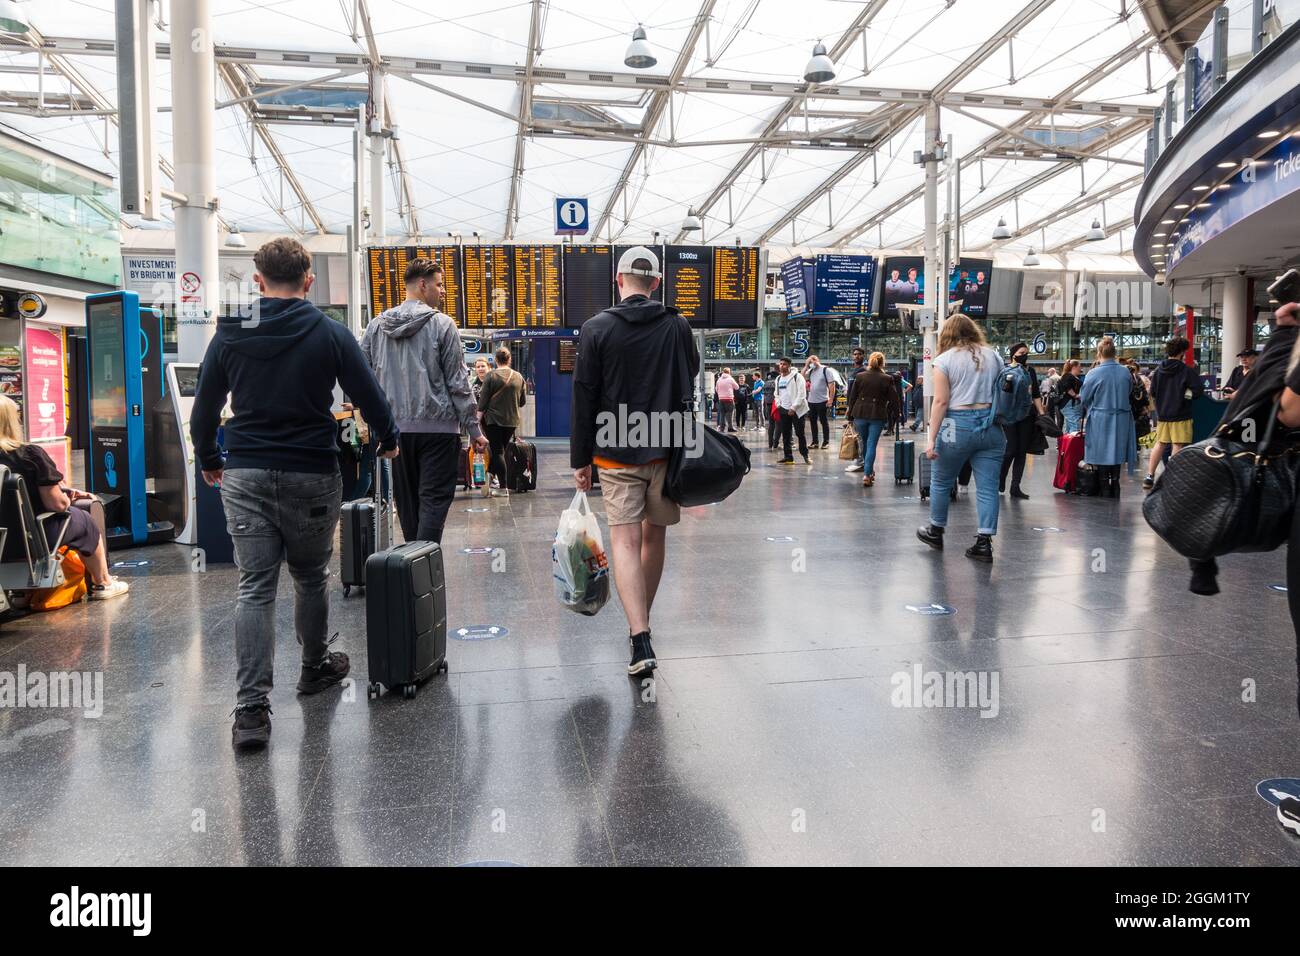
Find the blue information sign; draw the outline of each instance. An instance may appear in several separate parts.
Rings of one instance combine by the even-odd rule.
[[[873,300],[876,275],[876,258],[871,256],[829,254],[816,256],[815,273],[814,312],[820,315],[867,315],[873,312]]]
[[[560,235],[585,235],[589,229],[588,198],[556,197],[555,202],[555,234]]]
[[[787,313],[791,316],[800,316],[810,314],[813,306],[813,282],[808,281],[812,262],[801,257],[797,257],[782,263],[781,270]]]

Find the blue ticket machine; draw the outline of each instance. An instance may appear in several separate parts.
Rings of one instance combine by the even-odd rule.
[[[170,521],[149,521],[145,422],[152,410],[145,405],[143,365],[150,338],[155,348],[161,346],[161,334],[155,339],[142,329],[142,312],[136,292],[119,291],[86,297],[87,355],[86,389],[90,435],[87,444],[86,477],[87,489],[101,497],[105,504],[108,548],[171,541],[176,534]],[[157,319],[157,312],[145,309],[146,316]]]

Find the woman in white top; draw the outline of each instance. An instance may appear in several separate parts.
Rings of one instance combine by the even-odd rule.
[[[926,456],[933,461],[930,496],[931,522],[918,530],[918,538],[936,550],[942,550],[952,487],[958,474],[969,460],[976,482],[978,529],[975,544],[965,552],[971,559],[992,562],[991,537],[996,533],[999,510],[998,477],[1006,441],[1003,429],[994,425],[994,398],[1002,367],[1000,357],[986,342],[983,331],[966,315],[956,314],[945,319],[938,338],[939,355],[934,359],[931,386],[932,399]]]

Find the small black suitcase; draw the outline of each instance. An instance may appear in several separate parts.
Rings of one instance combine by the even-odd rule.
[[[928,499],[931,493],[932,475],[932,463],[923,450],[917,455],[917,471],[920,496],[922,500]]]
[[[1091,497],[1101,496],[1101,476],[1097,466],[1086,463],[1082,463],[1077,466],[1075,485],[1075,493],[1080,496]]]
[[[894,475],[896,484],[905,482],[910,484],[914,480],[915,470],[915,442],[910,440],[896,442],[894,448],[895,452]]]
[[[507,447],[505,453],[511,456],[510,473],[511,486],[509,490],[513,492],[525,492],[535,490],[537,485],[537,459],[535,445],[516,438]]]
[[[446,598],[444,570],[440,545],[433,542],[415,541],[374,553],[367,562],[366,606],[369,684],[368,695],[376,698],[383,688],[394,690],[401,688],[404,698],[414,698],[418,685],[437,672],[446,670]]]
[[[390,545],[394,540],[391,460],[377,457],[373,482],[374,498],[360,499],[343,503],[340,514],[341,527],[340,576],[346,598],[353,588],[365,589],[366,583],[366,561],[376,550]]]

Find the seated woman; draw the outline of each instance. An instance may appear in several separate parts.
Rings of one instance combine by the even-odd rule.
[[[87,570],[89,597],[98,600],[120,597],[128,592],[130,585],[109,575],[104,537],[88,512],[72,506],[75,501],[94,498],[92,494],[60,486],[63,478],[48,454],[38,445],[25,442],[16,404],[7,396],[0,396],[0,464],[7,466],[12,473],[22,476],[36,512],[68,512],[67,519],[49,519],[44,524],[49,544],[53,547],[66,520],[68,526],[61,542],[80,555]]]

